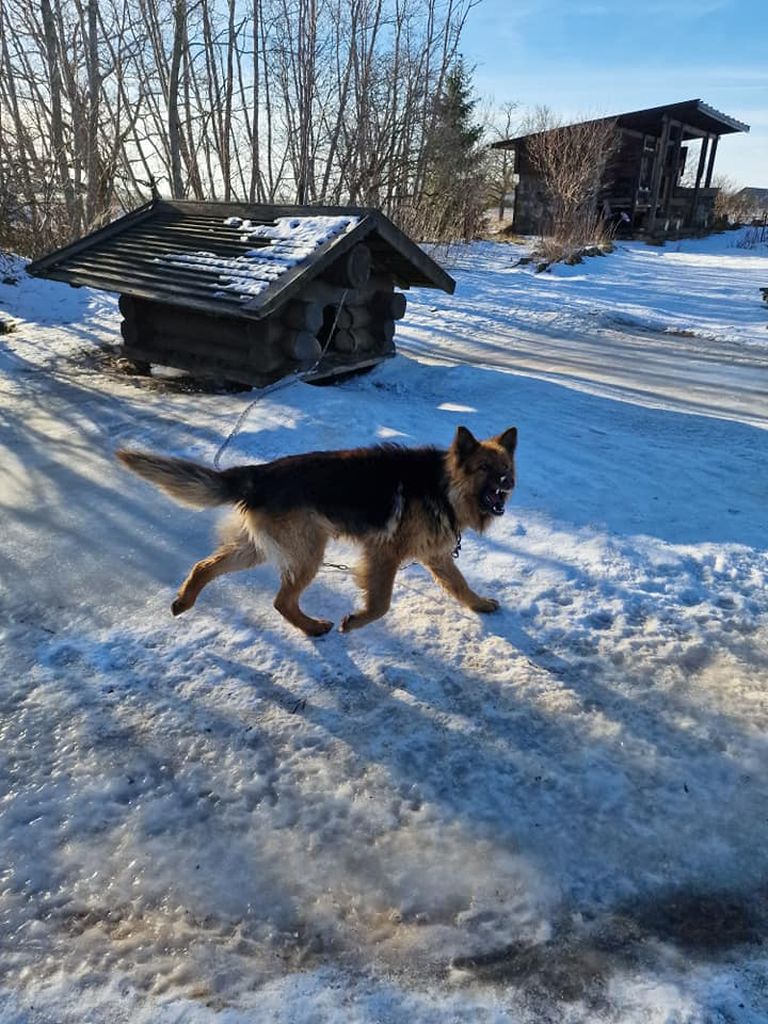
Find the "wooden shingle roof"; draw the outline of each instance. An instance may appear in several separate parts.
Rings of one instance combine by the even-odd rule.
[[[613,121],[620,127],[658,136],[662,134],[665,117],[677,120],[690,127],[718,136],[738,132],[749,132],[750,126],[710,106],[699,98],[592,119],[582,123],[597,123]],[[491,149],[507,149],[512,148],[533,135],[546,134],[546,131],[529,133],[496,142],[491,145]],[[556,130],[567,130],[576,124],[559,126]]]
[[[154,200],[82,239],[33,262],[27,269],[30,274],[213,313],[256,319],[268,316],[301,289],[305,283],[324,272],[339,258],[363,241],[370,250],[374,273],[390,274],[398,288],[429,287],[452,293],[456,283],[426,253],[377,210],[353,207],[302,207],[230,203]],[[331,226],[329,238],[317,233],[313,244],[294,245],[295,258],[282,259],[279,253],[291,247],[290,228],[295,225],[300,234],[305,223],[319,221]],[[258,281],[255,287],[238,289],[238,282],[250,277]]]

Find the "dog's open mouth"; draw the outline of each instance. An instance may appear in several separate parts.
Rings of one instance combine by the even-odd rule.
[[[481,492],[480,501],[481,510],[495,516],[502,516],[505,511],[505,503],[510,490],[490,484]]]

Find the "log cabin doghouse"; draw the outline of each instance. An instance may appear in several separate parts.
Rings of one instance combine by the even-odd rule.
[[[607,165],[601,181],[599,208],[626,234],[655,237],[693,233],[710,227],[714,219],[714,203],[718,190],[712,186],[715,160],[720,136],[749,131],[749,126],[709,106],[699,98],[598,119],[586,123],[613,122],[618,133],[617,150]],[[511,225],[520,234],[546,233],[549,214],[549,202],[543,180],[528,151],[530,134],[494,143],[492,148],[511,150],[514,154],[514,188]],[[577,126],[566,126],[554,132],[565,132]]]
[[[406,299],[401,290],[416,287],[438,288],[452,294],[456,282],[377,210],[351,207],[306,207],[154,200],[86,237],[32,263],[27,270],[34,275],[119,293],[124,356],[137,365],[157,364],[184,370],[194,375],[261,387],[296,372],[318,380],[372,366],[394,354],[395,322],[405,315]]]

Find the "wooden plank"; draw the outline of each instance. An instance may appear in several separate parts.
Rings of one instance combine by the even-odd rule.
[[[367,207],[339,206],[314,206],[236,203],[220,201],[168,200],[162,200],[162,212],[175,210],[181,213],[211,216],[215,209],[222,218],[238,215],[244,219],[261,219],[265,222],[270,222],[280,217],[307,216],[357,216],[364,217],[377,212]]]
[[[72,260],[71,264],[74,269],[94,269],[125,276],[132,276],[154,282],[160,287],[170,283],[185,284],[192,288],[214,288],[219,277],[226,276],[220,269],[215,272],[184,265],[178,266],[170,261],[162,261],[157,263],[152,259],[142,259],[139,255],[100,253],[98,254],[84,254]]]
[[[402,232],[393,224],[381,215],[377,215],[375,230],[379,235],[399,252],[403,253],[408,261],[415,266],[434,287],[441,289],[452,295],[455,290],[456,283],[447,273]]]
[[[250,352],[248,346],[233,346],[169,331],[151,324],[146,324],[139,322],[135,336],[140,344],[162,351],[182,351],[229,365],[247,364],[250,360]]]
[[[234,244],[245,245],[239,239],[238,235],[234,232],[224,233],[202,231],[195,229],[185,229],[181,227],[167,226],[158,222],[156,218],[151,218],[136,226],[131,228],[117,236],[118,238],[135,236],[146,237],[154,236],[162,239],[167,238],[177,238],[185,241],[189,235],[199,238],[205,238],[219,237],[223,241],[227,241]]]
[[[336,358],[329,354],[322,359],[316,370],[304,379],[311,383],[329,380],[337,376],[358,372],[374,367],[397,354],[393,350],[363,357],[346,357]]]
[[[261,248],[268,247],[271,243],[268,238],[253,237],[242,241],[238,231],[224,226],[199,226],[190,225],[184,222],[162,224],[152,219],[145,230],[154,228],[157,233],[163,237],[174,237],[182,239],[188,239],[199,240],[201,244],[207,240],[217,239],[223,242],[238,242],[251,248]]]
[[[300,373],[300,367],[285,364],[263,373],[249,367],[225,367],[200,361],[181,352],[162,352],[162,360],[155,351],[141,346],[126,346],[122,347],[124,356],[132,361],[168,365],[187,371],[194,376],[217,380],[229,380],[251,385],[258,388],[267,386],[282,378],[296,377],[311,382],[329,380],[337,376],[372,368],[396,354],[394,348],[385,352],[366,354],[362,357],[349,356],[327,353],[316,367],[312,363],[305,368],[304,375]]]
[[[258,219],[252,220],[250,227],[229,225],[217,219],[191,219],[187,218],[171,220],[165,220],[158,218],[153,218],[152,223],[164,232],[176,231],[201,235],[216,234],[224,238],[239,239],[241,235],[254,231],[258,227],[272,227],[272,222],[261,223]],[[255,235],[251,240],[254,245],[266,245],[270,244],[269,240]]]
[[[147,297],[154,297],[161,301],[166,294],[169,302],[179,305],[185,305],[189,297],[203,301],[207,299],[223,311],[231,305],[239,310],[240,300],[236,292],[232,292],[232,298],[222,296],[214,299],[214,293],[217,289],[224,290],[224,283],[218,282],[212,274],[208,280],[201,274],[181,268],[168,266],[162,277],[148,267],[144,269],[137,265],[101,260],[87,260],[81,257],[72,266],[72,273],[87,274],[112,283],[111,290],[128,293],[128,285],[142,286],[147,292]],[[178,301],[181,294],[183,301]]]
[[[86,248],[90,248],[95,242],[112,236],[124,230],[127,226],[145,221],[153,214],[155,207],[154,201],[142,206],[83,238],[76,241],[30,263],[27,268],[27,272],[33,276],[39,276],[43,271],[47,271]]]
[[[114,252],[127,251],[137,251],[161,257],[166,254],[175,252],[180,254],[191,255],[202,252],[211,252],[215,257],[236,259],[245,255],[248,250],[248,246],[240,245],[227,245],[223,243],[209,241],[207,244],[201,244],[192,245],[162,236],[149,235],[143,236],[119,238],[93,250],[96,254],[105,250]]]
[[[148,260],[168,254],[188,255],[194,253],[189,245],[165,238],[159,239],[138,236],[133,238],[126,235],[105,243],[92,251],[96,253],[107,252],[117,254],[124,251],[133,255],[144,255]],[[217,258],[237,258],[245,254],[246,247],[242,245],[225,246],[221,242],[210,248]]]
[[[142,323],[150,324],[156,329],[177,334],[183,337],[192,337],[204,339],[215,338],[225,344],[239,347],[243,350],[253,345],[268,345],[278,340],[284,332],[281,323],[273,318],[265,321],[245,320],[232,316],[219,316],[194,312],[187,313],[183,308],[169,306],[163,303],[129,299],[132,315],[139,317]]]
[[[66,271],[62,270],[45,274],[49,278],[62,281],[77,287],[85,286],[162,302],[157,289],[150,289],[139,284],[117,280],[111,275],[103,275],[91,272]],[[231,312],[254,321],[261,319],[252,313],[228,308],[219,300],[206,301],[184,295],[181,302],[177,290],[169,289],[168,303],[181,308],[198,309],[207,313],[219,314]]]
[[[237,289],[227,288],[228,283],[236,279],[224,269],[209,270],[168,264],[156,264],[136,258],[115,259],[109,256],[91,259],[82,256],[72,263],[72,271],[93,274],[105,280],[108,276],[116,282],[137,283],[155,289],[160,302],[166,294],[173,296],[173,305],[183,305],[188,294],[203,299],[208,298],[222,312],[238,313],[245,302]],[[179,296],[180,291],[185,298],[180,303]],[[224,292],[216,297],[215,292]]]
[[[218,380],[228,380],[251,384],[262,379],[261,375],[247,367],[230,365],[214,360],[204,359],[182,351],[157,349],[143,344],[123,345],[124,356],[133,361],[169,366],[189,372],[193,376]]]
[[[285,353],[280,345],[261,345],[246,343],[237,345],[221,344],[218,339],[205,339],[151,325],[146,329],[140,324],[136,337],[137,343],[161,353],[175,353],[182,352],[212,364],[246,372],[255,367],[260,372],[268,372],[285,362]],[[320,348],[317,344],[316,349],[310,348],[316,359],[320,354]]]

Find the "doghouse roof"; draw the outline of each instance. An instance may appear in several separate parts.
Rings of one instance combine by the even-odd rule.
[[[267,316],[361,241],[370,248],[373,273],[389,274],[399,288],[430,287],[452,293],[456,282],[378,210],[353,207],[311,207],[154,200],[82,239],[37,260],[28,267],[29,274],[219,314],[257,319]]]

